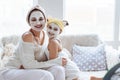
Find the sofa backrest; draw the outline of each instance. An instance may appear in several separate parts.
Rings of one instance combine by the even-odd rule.
[[[72,48],[73,45],[76,44],[83,46],[96,46],[101,43],[100,39],[99,39],[98,35],[97,35],[91,34],[93,35],[68,35],[60,36],[60,38],[62,42],[63,47],[67,49],[71,52]],[[10,35],[12,36],[7,36],[2,38],[1,40],[2,46],[5,46],[5,44],[12,43],[15,45],[17,44],[20,39],[20,36],[14,35]]]
[[[98,35],[94,34],[90,34],[92,35],[65,35],[60,37],[63,45],[63,47],[67,49],[71,52],[72,48],[73,45],[76,44],[82,46],[96,46],[101,43],[103,42],[99,39]]]

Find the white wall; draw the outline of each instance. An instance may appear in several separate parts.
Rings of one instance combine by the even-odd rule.
[[[57,17],[55,18],[63,19],[64,16],[63,11],[64,11],[63,8],[64,7],[63,4],[63,0],[38,0],[38,4],[39,4],[45,9],[47,16]]]

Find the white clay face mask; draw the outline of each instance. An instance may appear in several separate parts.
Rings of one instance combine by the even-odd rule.
[[[56,38],[60,33],[60,29],[58,25],[54,23],[50,23],[47,27],[47,33],[50,39],[51,38]]]
[[[33,30],[40,31],[44,28],[45,24],[45,19],[43,15],[40,11],[35,11],[31,13],[30,18],[30,25]]]

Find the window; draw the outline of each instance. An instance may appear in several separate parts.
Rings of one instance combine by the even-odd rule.
[[[71,34],[71,30],[73,31],[74,28],[75,33],[78,34],[91,34],[93,33],[98,34],[104,38],[106,40],[113,40],[113,33],[114,17],[114,0],[84,0],[72,1],[66,0],[66,12],[65,16],[68,21],[69,19],[70,26],[69,28],[71,29],[70,32]]]
[[[116,0],[75,0],[77,1],[71,0],[72,1],[66,0],[65,5],[65,19],[69,21],[70,24],[69,27],[65,27],[68,29],[65,29],[65,33],[66,35],[73,34],[98,34],[102,40],[106,41],[110,46],[111,44],[114,48],[118,49],[118,46],[119,46],[120,46],[120,44],[119,42],[118,39],[120,40],[120,35],[119,35],[120,33],[119,26],[114,26],[117,24],[117,25],[119,24],[114,21],[116,21],[116,16],[115,18],[117,12],[116,11],[116,7],[120,7],[120,6],[117,5],[115,1],[118,1]],[[118,0],[119,2],[120,4],[120,1]],[[118,44],[119,43],[119,44],[119,45]]]
[[[0,0],[0,38],[4,36],[12,35],[17,34],[21,34],[27,30],[29,30],[26,28],[29,28],[27,23],[26,20],[26,16],[28,11],[31,7],[33,4],[33,0]]]

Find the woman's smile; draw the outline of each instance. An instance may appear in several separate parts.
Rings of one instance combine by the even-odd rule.
[[[34,26],[37,28],[42,28],[42,24],[38,25]]]

